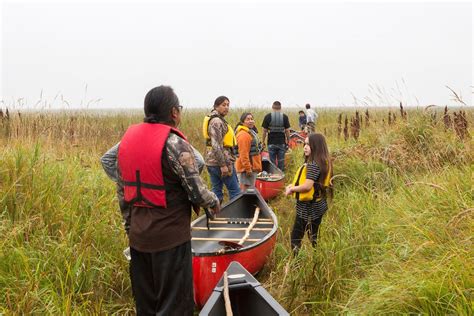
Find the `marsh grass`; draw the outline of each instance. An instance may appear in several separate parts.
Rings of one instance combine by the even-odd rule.
[[[362,124],[358,141],[350,137],[346,142],[338,130],[337,118],[341,110],[320,110],[317,129],[325,133],[334,159],[334,182],[335,194],[327,214],[323,219],[317,248],[313,250],[306,238],[298,256],[293,257],[290,247],[290,234],[294,218],[294,200],[281,196],[269,203],[279,218],[279,229],[276,247],[267,264],[257,277],[263,285],[288,311],[298,315],[327,314],[452,314],[469,315],[473,313],[474,261],[472,240],[474,207],[473,202],[473,158],[471,138],[460,140],[453,130],[445,130],[442,121],[433,120],[433,116],[421,110],[408,109],[407,118],[388,125],[383,120],[387,115],[387,109],[370,110],[370,126]],[[142,120],[140,111],[102,115],[90,112],[20,113],[10,112],[9,120],[0,119],[0,304],[0,314],[133,314],[133,308],[127,263],[121,254],[127,242],[117,205],[114,185],[104,174],[99,164],[99,157],[118,141],[128,126]],[[202,152],[201,124],[205,111],[184,111],[182,129],[193,144]],[[287,170],[288,180],[302,161],[302,151],[300,147],[294,150]],[[228,120],[235,125],[241,111],[230,113]],[[254,113],[257,122],[261,122],[266,112],[259,110]],[[295,112],[290,114],[292,126],[297,126]],[[473,111],[466,111],[471,127],[473,120]],[[343,116],[351,116],[355,112],[347,109]]]

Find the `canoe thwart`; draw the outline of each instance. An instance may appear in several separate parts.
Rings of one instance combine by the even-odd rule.
[[[244,227],[227,227],[223,226],[225,227],[210,227],[209,230],[221,231],[244,231],[248,228]],[[254,228],[251,230],[256,231],[270,231],[273,229],[271,228]],[[192,227],[192,230],[208,230],[206,227]]]
[[[242,239],[240,238],[227,238],[205,237],[192,237],[192,241],[229,241],[238,242]],[[261,240],[262,239],[250,238],[245,241],[247,242],[256,242]]]

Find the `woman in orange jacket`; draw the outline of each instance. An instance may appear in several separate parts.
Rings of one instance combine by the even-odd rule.
[[[238,148],[238,156],[235,165],[239,180],[241,190],[246,190],[247,188],[254,187],[257,173],[261,172],[262,168],[261,156],[260,154],[262,150],[262,145],[256,133],[253,129],[255,126],[255,122],[252,114],[247,112],[242,114],[240,121],[236,128],[236,136]]]

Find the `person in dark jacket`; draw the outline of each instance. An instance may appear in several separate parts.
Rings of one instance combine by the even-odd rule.
[[[288,148],[288,144],[290,136],[289,130],[290,126],[288,115],[281,113],[281,104],[279,101],[275,101],[272,106],[272,112],[265,116],[262,124],[263,130],[262,142],[264,145],[268,134],[268,147],[267,145],[270,160],[275,164],[277,164],[279,169],[284,172],[285,168],[284,162],[285,158],[285,153]]]
[[[190,225],[192,207],[197,213],[200,207],[208,207],[215,215],[220,209],[219,201],[214,193],[209,191],[200,177],[194,149],[186,139],[185,135],[177,129],[181,119],[182,106],[172,88],[167,86],[160,86],[150,90],[145,97],[144,108],[145,114],[144,123],[133,125],[127,130],[120,143],[111,148],[100,160],[107,174],[118,181],[118,196],[129,240],[131,260],[130,265],[130,274],[137,315],[192,315],[194,310],[192,272],[191,232]]]
[[[303,131],[306,126],[307,120],[306,113],[305,115],[304,111],[300,110],[299,113],[299,118],[298,116],[299,122],[299,126],[301,131]]]

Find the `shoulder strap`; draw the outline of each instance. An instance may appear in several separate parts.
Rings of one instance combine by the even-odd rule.
[[[305,170],[306,164],[304,164],[304,165],[300,167],[297,179],[295,183],[296,186],[300,184],[299,183],[303,170]],[[295,197],[298,201],[300,193],[300,192],[296,192]]]

